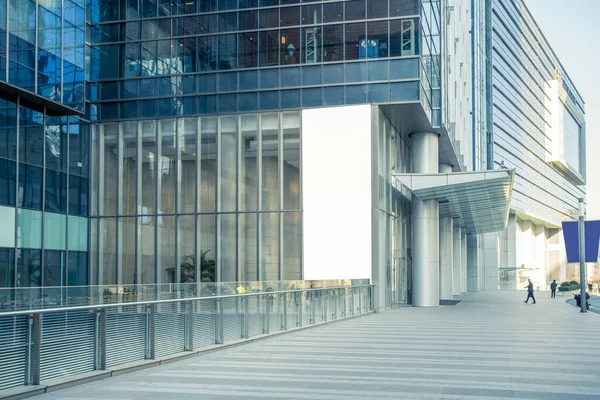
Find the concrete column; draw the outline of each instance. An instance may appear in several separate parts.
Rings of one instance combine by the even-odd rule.
[[[440,256],[439,271],[440,299],[453,299],[453,294],[452,284],[453,278],[453,265],[454,261],[453,254],[453,221],[452,217],[440,217],[439,224],[439,258]],[[439,164],[439,173],[452,173],[452,166],[448,164]]]
[[[479,265],[478,238],[476,234],[468,234],[467,237],[467,292],[476,292],[480,290],[479,279]]]
[[[430,200],[422,201],[413,195],[412,202],[413,252],[413,271],[412,302],[413,306],[422,307],[439,306],[439,205],[437,200]],[[412,173],[438,173],[438,134],[430,132],[411,133],[412,145]]]
[[[461,258],[462,246],[461,242],[462,234],[462,228],[458,226],[454,225],[453,228],[453,270],[452,289],[452,293],[455,297],[461,295],[460,285],[461,277]]]
[[[460,265],[460,293],[467,293],[467,231],[463,228],[461,233],[462,233],[460,242],[461,246]]]

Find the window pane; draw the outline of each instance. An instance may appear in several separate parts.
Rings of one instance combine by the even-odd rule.
[[[239,72],[239,80],[240,90],[252,90],[257,89],[258,85],[257,71],[243,71]]]
[[[267,92],[259,92],[260,98],[260,110],[271,110],[279,108],[278,102],[279,96],[278,98],[279,92],[277,91],[271,91]]]
[[[344,42],[343,38],[344,30],[344,25],[338,24],[340,25],[330,25],[323,27],[323,61],[328,62],[339,61],[343,60],[344,48]]]
[[[360,20],[365,19],[365,0],[350,0],[345,2],[345,20],[349,21],[354,20]]]
[[[39,250],[19,249],[17,256],[17,287],[37,287],[41,285],[41,251]]]
[[[324,105],[340,105],[344,104],[344,86],[337,86],[335,87],[327,87],[323,88]]]
[[[215,262],[216,246],[215,214],[210,214],[208,215],[198,215],[198,229],[197,242],[200,276],[200,282],[216,282]]]
[[[14,255],[14,249],[4,248],[0,248],[0,288],[13,287],[15,282]]]
[[[273,8],[269,9],[260,10],[260,28],[273,28],[278,27],[279,17],[279,8]]]
[[[343,22],[343,2],[336,2],[332,3],[323,3],[323,23],[339,22]]]
[[[66,270],[65,265],[65,252],[61,251],[44,251],[44,267],[43,286],[47,287],[50,286],[65,286],[65,274]]]
[[[281,21],[280,25],[283,27],[288,26],[296,26],[300,24],[300,7],[286,7],[281,9]]]
[[[19,108],[20,114],[19,156],[21,162],[35,165],[42,166],[43,162],[43,151],[44,133],[42,125],[43,121],[43,114],[21,107]]]
[[[239,68],[252,68],[258,66],[258,32],[247,32],[245,33],[241,33],[238,35],[239,49]]]
[[[238,103],[239,111],[243,112],[244,111],[253,111],[257,110],[257,92],[251,92],[249,93],[240,93],[238,96]]]
[[[257,17],[258,11],[252,10],[254,11],[245,11],[239,13],[239,30],[251,30],[258,29],[258,21]]]
[[[120,283],[125,285],[139,283],[136,274],[136,266],[135,262],[136,248],[136,220],[133,216],[128,218],[120,218],[119,223],[119,237],[121,242],[119,251],[120,263]]]
[[[257,167],[258,140],[257,119],[257,115],[242,115],[240,119],[241,145],[241,150],[239,170],[239,211],[257,210],[257,198],[258,194],[257,187],[258,182]]]
[[[177,174],[176,167],[176,120],[172,119],[159,120],[160,144],[159,166],[160,176],[160,206],[159,213],[175,213],[175,205]]]
[[[351,86],[346,86],[346,104],[358,104],[366,102],[366,85],[355,85]]]
[[[298,112],[282,113],[283,167],[283,209],[300,209],[300,116]]]
[[[265,31],[260,33],[260,66],[264,66],[277,65],[279,62],[279,44],[278,35],[279,31]]]
[[[156,165],[157,153],[156,130],[156,121],[143,121],[141,125],[141,152],[142,150],[141,159],[142,176],[141,209],[137,211],[142,214],[150,214],[156,212],[156,192],[157,178]]]
[[[261,210],[279,210],[279,169],[278,165],[279,155],[278,146],[279,148],[279,116],[277,113],[261,114],[261,122],[262,161],[262,201]]]
[[[298,52],[300,48],[300,29],[294,29],[281,30],[281,54],[280,59],[282,65],[291,65],[300,63],[300,58]]]
[[[47,168],[59,171],[66,171],[67,152],[66,151],[67,139],[66,134],[67,128],[66,124],[62,125],[59,117],[47,117],[46,122],[45,134],[46,146],[46,168]]]
[[[400,59],[389,61],[391,62],[390,73],[390,79],[407,79],[418,78],[420,59],[410,58],[412,59]]]
[[[29,165],[21,164],[19,166],[19,180],[18,203],[19,207],[34,209],[42,209],[42,168],[34,167]]]
[[[375,58],[388,57],[388,21],[371,21],[367,23],[367,58]]]
[[[195,221],[196,217],[192,215],[182,215],[178,217],[178,240],[177,244],[178,248],[178,258],[180,266],[180,283],[191,283],[196,282],[196,257],[195,250],[196,246],[195,225]]]
[[[323,47],[321,31],[321,27],[314,26],[316,27],[302,28],[302,36],[304,40],[302,48],[302,63],[311,64],[317,63],[322,61],[322,47]]]
[[[388,15],[388,0],[370,0],[366,2],[367,8],[367,18],[370,19],[386,18]]]
[[[302,25],[320,24],[322,16],[321,4],[308,5],[302,6]]]
[[[368,77],[366,78],[370,81],[380,81],[378,80],[387,81],[388,79],[388,61],[378,61],[376,62],[369,62],[367,65],[368,72],[367,70]]]
[[[301,258],[302,250],[301,246],[302,242],[301,217],[301,213],[292,213],[286,212],[281,214],[282,218],[282,258],[282,280],[297,280],[301,279]]]
[[[225,117],[220,117],[220,144],[219,148],[220,172],[219,180],[220,188],[220,202],[219,211],[235,211],[236,207],[236,187],[237,147],[237,117],[233,116],[227,116]]]
[[[216,185],[217,169],[216,164],[217,152],[217,121],[216,117],[203,117],[201,120],[200,169],[198,192],[199,205],[198,212],[214,212],[216,203]]]
[[[321,97],[321,88],[312,88],[308,89],[302,89],[302,99],[304,107],[317,107],[321,106],[322,102]]]
[[[281,92],[281,109],[300,108],[300,90],[286,90]]]
[[[67,286],[81,286],[88,285],[88,272],[87,253],[83,252],[69,252],[68,258]]]
[[[387,83],[383,83],[381,84],[377,84],[369,85],[368,92],[368,103],[381,103],[389,101],[389,87]]]
[[[118,124],[103,124],[101,127],[101,150],[100,170],[103,175],[101,179],[103,186],[101,190],[101,200],[100,215],[116,215],[117,209],[117,188],[118,166]]]
[[[30,248],[41,248],[42,240],[42,213],[38,211],[23,209],[18,209],[18,234],[17,247]]]
[[[137,198],[136,194],[137,190],[137,162],[138,158],[137,153],[137,122],[126,122],[121,124],[121,143],[122,152],[121,163],[122,177],[119,185],[121,190],[121,210],[120,214],[129,215],[134,215],[137,207]]]
[[[281,87],[293,87],[300,86],[300,70],[297,66],[293,68],[282,68],[280,73],[281,75]]]
[[[323,65],[323,83],[325,84],[342,83],[344,80],[344,64],[337,64],[335,65]]]
[[[88,228],[88,219],[83,217],[69,216],[68,217],[67,221],[68,225],[68,231],[69,233],[67,238],[68,244],[68,249],[78,251],[88,251],[88,238],[87,234]]]
[[[138,217],[138,230],[139,228],[138,243],[139,261],[141,273],[141,284],[152,284],[157,282],[156,277],[155,243],[155,217],[150,217]]]
[[[365,23],[357,23],[353,24],[346,24],[345,27],[346,34],[345,41],[345,60],[355,60],[361,58],[366,58],[367,53],[366,42],[364,42],[365,34]]]
[[[53,212],[66,213],[67,209],[66,201],[67,201],[67,174],[48,170],[46,170],[45,206],[45,210]]]
[[[47,212],[44,215],[44,248],[52,250],[66,250],[66,216],[64,215]]]
[[[350,63],[346,64],[346,82],[362,82],[366,80],[366,63],[362,62],[357,63]]]
[[[416,22],[419,20],[390,20],[390,56],[394,57],[401,56],[411,56],[419,54],[418,45],[418,28]]]
[[[197,166],[196,164],[197,154],[198,122],[197,118],[186,118],[179,122],[179,141],[181,165],[181,176],[179,194],[180,192],[180,212],[194,212],[196,208],[196,174]]]
[[[102,270],[101,278],[104,285],[113,285],[117,283],[117,256],[116,239],[117,235],[116,228],[116,218],[104,218],[100,220],[100,234],[99,257],[99,265]]]
[[[158,237],[160,241],[159,252],[159,259],[160,272],[159,283],[175,283],[176,261],[175,224],[175,216],[163,216],[158,218]]]
[[[279,69],[270,69],[266,70],[260,70],[260,87],[264,89],[271,88],[277,88],[279,85]]]
[[[396,83],[391,83],[391,101],[419,101],[419,82],[398,82]]]
[[[3,159],[0,159],[0,205],[14,206],[16,200],[15,195],[16,173],[15,162]]]
[[[390,17],[409,15],[419,15],[418,8],[418,0],[390,0]]]
[[[278,213],[264,213],[259,215],[260,223],[260,265],[260,280],[279,280],[279,217]]]
[[[219,246],[218,256],[220,272],[220,281],[225,282],[233,282],[237,281],[236,243],[236,214],[219,214],[220,223]]]
[[[218,69],[221,70],[233,69],[237,68],[237,35],[233,34],[228,35],[219,35],[219,45],[218,56],[219,54]]]
[[[257,261],[257,214],[253,213],[247,214],[243,213],[239,215],[239,257],[240,273],[239,280],[244,281],[254,281],[258,280]]]

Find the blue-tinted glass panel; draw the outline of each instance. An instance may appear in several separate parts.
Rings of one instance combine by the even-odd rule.
[[[307,25],[320,24],[322,21],[322,8],[321,4],[312,4],[310,5],[306,5],[302,6],[302,25]]]
[[[212,93],[216,92],[216,74],[202,74],[198,76],[198,93]]]
[[[279,92],[275,91],[271,91],[267,92],[261,92],[259,93],[260,99],[260,109],[262,110],[266,110],[277,109],[278,107],[278,96]]]
[[[0,248],[0,288],[9,287],[13,287],[15,283],[14,253],[14,249],[8,248]]]
[[[367,58],[385,58],[389,56],[388,41],[388,20],[384,21],[369,21],[367,24]]]
[[[274,28],[278,27],[279,19],[279,8],[273,8],[269,9],[260,10],[260,28]]]
[[[233,69],[237,68],[237,35],[233,34],[229,35],[219,35],[219,44],[218,57],[219,55],[218,68],[221,70],[229,69]]]
[[[79,252],[71,251],[68,253],[67,276],[67,286],[83,286],[88,285],[88,267],[87,258],[88,254],[85,252]]]
[[[323,84],[327,84],[342,83],[344,80],[344,64],[336,64],[334,65],[323,65]]]
[[[278,35],[280,31],[264,31],[260,33],[260,52],[259,54],[260,66],[270,66],[279,64],[279,58],[280,48]]]
[[[270,69],[268,70],[260,70],[260,87],[264,89],[274,88],[279,87],[279,69]]]
[[[366,30],[366,23],[354,23],[352,24],[345,24],[345,59],[348,60],[364,59],[368,58],[369,49],[365,40]]]
[[[236,91],[237,89],[237,72],[231,72],[229,73],[223,73],[219,74],[219,92]]]
[[[296,28],[297,29],[292,29],[282,30],[280,34],[281,38],[281,53],[280,60],[282,65],[292,65],[300,63],[300,58],[299,49],[301,49],[300,33],[300,29]]]
[[[280,19],[281,19],[280,24],[282,27],[291,26],[296,26],[300,24],[300,7],[287,7],[281,8]]]
[[[231,112],[237,112],[237,94],[228,94],[226,95],[218,95],[218,105],[220,113]]]
[[[323,27],[323,62],[331,62],[342,61],[344,58],[344,24],[337,24],[335,25],[328,25]]]
[[[367,8],[367,18],[370,19],[386,18],[388,15],[388,0],[370,0],[366,2]]]
[[[33,209],[42,209],[42,168],[32,166],[20,163],[19,168],[19,178],[18,205],[19,207]]]
[[[346,104],[358,104],[366,102],[366,93],[367,89],[366,85],[354,85],[350,86],[346,86]]]
[[[239,13],[239,30],[243,31],[246,30],[254,30],[259,28],[258,23],[258,11],[254,10],[250,11],[244,11]]]
[[[391,88],[390,87],[391,97],[391,101],[415,101],[419,100],[419,82],[398,82],[390,84]]]
[[[418,7],[418,3],[419,4],[418,0],[389,0],[390,4],[390,16],[392,17],[408,15],[419,15]]]
[[[345,2],[345,20],[349,21],[354,20],[360,20],[365,19],[365,13],[366,9],[365,4],[366,0],[350,0]]]
[[[141,111],[140,116],[143,117],[155,117],[156,115],[156,101],[154,100],[144,100],[140,101],[140,109]]]
[[[67,209],[67,175],[56,171],[46,170],[45,205],[45,210],[47,211],[59,213],[66,213]]]
[[[16,176],[16,171],[15,162],[4,159],[0,159],[0,205],[9,206],[15,206],[16,198],[15,194]]]
[[[366,80],[366,63],[361,62],[359,63],[346,63],[346,82],[362,82]]]
[[[257,110],[257,92],[251,92],[249,93],[242,93],[238,94],[239,111],[253,111]]]
[[[306,86],[315,85],[319,85],[322,83],[321,72],[321,66],[307,66],[302,68],[302,85]]]
[[[375,62],[371,62],[367,63],[367,72],[369,81],[380,81],[378,80],[387,81],[388,79],[388,61],[379,61]]]
[[[198,112],[201,114],[211,114],[216,113],[216,96],[199,96],[198,99]]]
[[[404,56],[411,56],[419,54],[419,40],[418,19],[410,19],[406,20],[390,20],[390,38],[389,49],[391,57]]]
[[[369,85],[368,90],[368,103],[381,103],[389,101],[389,87],[387,83],[383,84],[375,84]]]
[[[286,90],[281,92],[281,109],[297,108],[301,107],[300,106],[300,90]]]
[[[17,287],[36,287],[41,285],[41,250],[18,249],[17,260],[18,265],[17,270]]]
[[[300,86],[300,68],[283,68],[280,70],[281,78],[281,87],[291,87]]]
[[[239,72],[239,84],[240,90],[252,90],[257,89],[258,85],[257,70],[252,70],[250,71],[243,71]]]
[[[344,104],[344,86],[336,86],[334,87],[323,87],[323,97],[324,105],[327,106],[336,105],[340,105]]]
[[[420,60],[417,58],[412,58],[406,59],[391,60],[390,71],[390,80],[403,79],[411,79],[418,78],[419,74],[419,64]]]
[[[252,68],[258,66],[258,32],[247,32],[238,34],[239,50],[238,59],[239,57],[239,68]]]
[[[321,88],[312,88],[308,89],[302,89],[303,103],[303,107],[317,107],[322,105],[321,92]]]
[[[323,3],[323,23],[342,22],[344,21],[343,15],[344,9],[343,11],[344,2],[333,2],[329,3]]]

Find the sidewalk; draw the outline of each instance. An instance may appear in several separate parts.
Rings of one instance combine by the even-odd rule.
[[[600,399],[600,315],[592,313],[582,314],[562,298],[550,299],[550,292],[535,292],[537,304],[524,304],[526,291],[467,294],[459,305],[430,308],[405,308],[328,325],[144,370],[42,395],[39,400],[111,399],[348,399]]]

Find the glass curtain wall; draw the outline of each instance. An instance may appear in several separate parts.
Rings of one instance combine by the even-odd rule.
[[[99,124],[94,159],[98,160],[95,170],[99,175],[99,190],[96,194],[98,206],[92,219],[91,240],[97,251],[92,253],[92,263],[99,268],[94,280],[99,284],[160,283],[301,279],[301,256],[300,111],[289,112],[178,118]]]
[[[75,118],[50,116],[0,99],[0,219],[3,225],[0,241],[1,266],[0,271],[0,287],[57,286],[88,284],[88,188],[89,148],[88,125]]]

